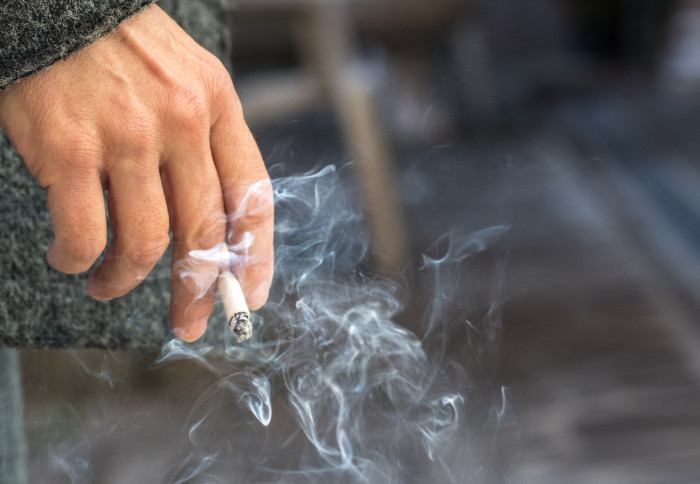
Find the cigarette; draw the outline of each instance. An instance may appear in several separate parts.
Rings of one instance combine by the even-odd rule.
[[[229,326],[238,343],[248,340],[253,335],[253,329],[250,317],[250,312],[248,307],[240,284],[236,277],[228,269],[229,265],[227,263],[227,267],[219,276],[217,286]],[[224,243],[222,251],[228,256],[229,253]]]

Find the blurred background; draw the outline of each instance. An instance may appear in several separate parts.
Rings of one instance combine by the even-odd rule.
[[[569,482],[697,482],[700,478],[700,164],[700,1],[686,0],[337,0],[237,0],[231,11],[233,79],[267,164],[295,174],[330,164],[345,166],[344,181],[363,207],[372,247],[366,271],[399,280],[407,289],[407,309],[400,314],[399,323],[419,333],[416,314],[423,314],[421,254],[437,250],[434,243],[453,229],[470,232],[501,225],[510,227],[504,238],[462,267],[470,282],[458,288],[467,302],[466,316],[477,325],[497,308],[501,317],[496,340],[469,339],[467,328],[455,325],[453,344],[445,350],[459,356],[474,383],[475,404],[470,418],[471,453],[480,465],[468,482],[550,483]],[[60,446],[89,445],[91,482],[161,482],[128,476],[159,475],[158,448],[173,439],[173,422],[183,419],[212,377],[184,361],[159,370],[148,369],[155,356],[98,352],[25,351],[23,369],[32,482],[76,482],[51,455]],[[105,402],[124,402],[108,411],[113,427],[85,425],[95,411],[105,423]],[[508,407],[507,418],[493,419],[495,409]],[[149,434],[147,445],[135,435]],[[88,445],[76,437],[90,435]]]

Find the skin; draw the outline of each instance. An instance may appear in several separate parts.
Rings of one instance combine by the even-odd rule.
[[[144,279],[169,246],[171,232],[173,243],[170,319],[175,335],[186,341],[194,341],[203,334],[216,297],[214,286],[222,264],[192,256],[191,251],[217,253],[224,240],[234,247],[231,269],[238,276],[251,309],[257,309],[266,301],[272,277],[273,251],[273,212],[272,189],[262,158],[245,121],[232,81],[221,63],[192,39],[160,8],[152,5],[82,51],[8,88],[0,97],[0,125],[39,184],[48,190],[48,202],[55,238],[47,253],[48,263],[58,271],[73,274],[91,270],[86,291],[97,300],[109,300],[126,294]],[[108,207],[114,238],[101,263],[93,265],[106,246],[107,234],[103,189],[108,191]]]

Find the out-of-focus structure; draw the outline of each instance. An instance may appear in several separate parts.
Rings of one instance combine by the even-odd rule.
[[[443,0],[429,4],[418,1],[372,0],[237,0],[232,3],[234,13],[233,28],[237,31],[251,19],[253,25],[266,26],[263,37],[251,32],[251,27],[245,28],[238,49],[255,52],[264,47],[277,41],[288,44],[297,60],[295,64],[286,68],[265,69],[237,79],[237,88],[242,99],[248,123],[255,127],[262,127],[325,103],[331,106],[355,165],[368,222],[374,262],[380,271],[395,274],[407,265],[409,249],[395,179],[391,146],[387,138],[391,128],[382,115],[381,90],[389,81],[386,70],[362,56],[357,38],[358,34],[380,40],[393,50],[387,59],[398,69],[395,89],[410,89],[397,122],[404,124],[404,130],[414,134],[432,124],[421,123],[423,106],[418,105],[411,109],[410,101],[426,87],[425,63],[411,54],[416,42],[439,39],[465,10],[466,4],[457,0]],[[482,105],[486,105],[487,96],[479,96]]]
[[[440,303],[453,309],[440,315],[450,328],[439,356],[446,366],[463,368],[466,387],[460,433],[451,436],[460,455],[447,461],[445,473],[410,467],[405,482],[515,483],[696,482],[700,479],[700,141],[700,7],[696,0],[441,0],[236,0],[232,5],[234,82],[267,162],[300,173],[316,165],[356,163],[346,184],[360,188],[379,269],[406,268],[404,310],[397,318],[427,348],[432,341],[422,325]],[[185,361],[171,368],[145,369],[155,356],[115,356],[113,378],[101,380],[104,354],[80,354],[78,361],[62,353],[23,353],[32,475],[38,483],[63,476],[57,456],[89,454],[99,482],[136,482],[167,473],[175,457],[163,451],[181,436],[181,422],[199,402],[208,376]],[[441,274],[444,291],[430,299],[435,282],[423,269],[449,254],[460,235],[470,249],[452,270]],[[468,235],[496,227],[502,239],[487,248]],[[246,438],[219,428],[211,432],[223,442]],[[403,447],[410,462],[420,445]],[[119,412],[104,403],[116,393]],[[287,430],[273,419],[273,434]],[[88,428],[92,434],[89,446],[82,446]],[[479,463],[473,470],[463,465],[467,460]]]

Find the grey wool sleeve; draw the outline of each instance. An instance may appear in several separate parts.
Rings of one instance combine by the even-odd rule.
[[[7,1],[3,0],[0,4],[0,91],[14,82],[46,68],[78,51],[113,29],[120,23],[155,1],[153,0],[15,0]]]
[[[54,237],[47,205],[47,194],[31,176],[4,133],[0,129],[0,347],[27,348],[96,348],[159,351],[169,336],[168,306],[170,293],[169,251],[144,281],[126,296],[105,302],[98,302],[89,297],[85,289],[87,274],[67,275],[51,269],[46,262],[45,254]],[[157,4],[177,22],[201,45],[230,66],[231,41],[228,27],[227,0],[160,0]],[[11,3],[38,4],[85,5],[88,11],[94,12],[93,3],[115,6],[116,0],[0,0],[2,16],[1,39],[9,38],[4,29]],[[217,304],[204,342],[218,343],[228,331],[222,309]],[[4,57],[9,51],[0,39],[0,52],[3,56],[1,74],[5,80],[7,64]],[[129,3],[134,13],[149,2],[134,2]],[[69,53],[65,48],[57,52]],[[12,80],[19,76],[10,74]]]

